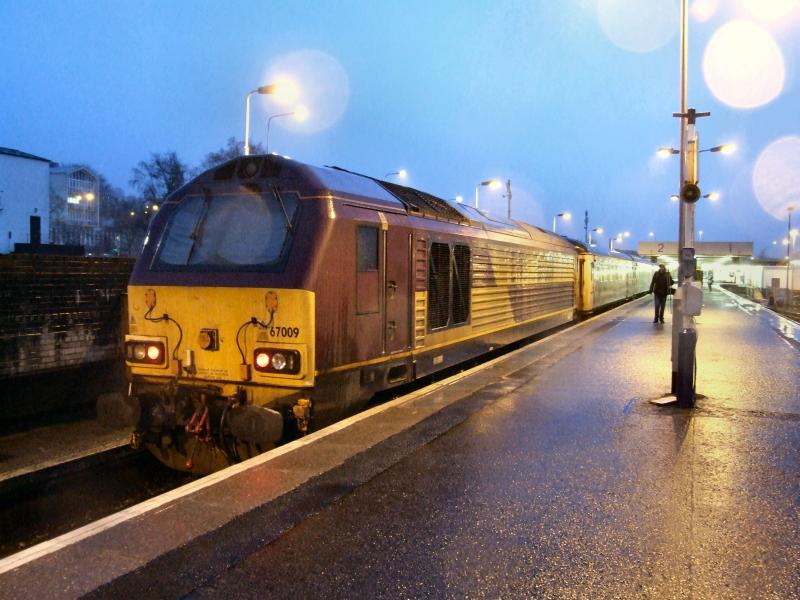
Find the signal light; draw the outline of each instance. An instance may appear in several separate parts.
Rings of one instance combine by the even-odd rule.
[[[151,344],[147,346],[147,352],[146,350],[147,357],[150,361],[154,361],[154,362],[159,360],[161,355],[161,351],[159,347],[155,344]]]
[[[256,371],[264,373],[291,374],[296,374],[300,372],[300,352],[292,350],[265,348],[258,348],[254,350],[254,367]]]
[[[699,187],[695,183],[687,182],[681,187],[680,194],[681,199],[688,203],[694,203],[698,201],[701,197],[702,193]]]

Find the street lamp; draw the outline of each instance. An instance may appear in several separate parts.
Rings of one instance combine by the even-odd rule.
[[[396,176],[400,179],[406,179],[408,175],[407,176],[407,172],[405,169],[401,169],[398,171],[390,172],[385,175],[385,179],[392,176]]]
[[[244,141],[244,155],[246,156],[250,154],[249,140],[250,120],[250,96],[257,93],[260,94],[274,94],[278,89],[278,84],[270,84],[262,86],[250,91],[246,96],[245,134]]]
[[[569,221],[571,218],[571,213],[567,212],[560,212],[562,213],[557,213],[553,218],[553,224],[552,229],[554,233],[556,232],[557,218],[561,218],[566,221]]]
[[[707,149],[700,150],[697,152],[721,152],[722,154],[729,155],[736,151],[736,145],[732,143],[727,143]],[[657,156],[664,158],[671,155],[680,154],[680,150],[669,147],[661,147],[657,149]]]
[[[478,207],[479,191],[480,186],[487,186],[491,189],[498,189],[502,185],[500,181],[496,179],[492,179],[483,181],[476,185],[475,190],[475,201],[474,206],[477,210]]]
[[[650,231],[648,234],[649,237],[652,238],[653,238],[655,234],[654,233],[653,231]]]
[[[303,105],[297,107],[292,111],[273,115],[268,118],[266,132],[265,153],[269,153],[269,140],[271,124],[272,120],[278,118],[289,116],[294,116],[296,120],[302,122],[308,118],[308,109]]]
[[[699,241],[702,241],[703,231],[704,230],[698,230]]]
[[[623,235],[622,233],[618,233],[616,237],[609,237],[609,253],[613,252],[613,244],[616,240],[617,243],[621,243],[623,240]]]
[[[680,199],[681,198],[677,195],[674,194],[670,196],[670,200],[674,202],[678,202]]]
[[[715,202],[720,199],[720,194],[717,192],[711,192],[707,194],[705,194],[701,197],[709,199],[710,201]]]
[[[709,149],[699,150],[699,152],[721,152],[722,154],[729,155],[736,151],[736,145],[732,143],[726,143],[721,145],[710,148]]]
[[[463,203],[463,196],[459,195],[456,195],[455,200],[456,202],[460,204]]]
[[[592,233],[594,232],[600,235],[604,233],[604,229],[602,227],[598,227],[590,230],[588,234],[588,243],[591,248],[592,244]]]

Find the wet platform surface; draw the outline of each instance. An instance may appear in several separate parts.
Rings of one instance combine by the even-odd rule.
[[[5,481],[41,470],[79,460],[98,453],[126,446],[130,439],[130,431],[126,429],[109,429],[92,420],[85,420],[46,426],[21,432],[0,436],[0,484]]]
[[[800,339],[797,326],[732,295],[714,290],[698,320],[698,392],[703,395],[691,411],[648,403],[670,391],[670,326],[653,325],[650,301],[637,301],[408,398],[399,401],[191,485],[185,494],[175,494],[28,556],[14,563],[0,563],[0,598],[15,595],[75,596],[92,591],[97,598],[139,594],[147,588],[157,597],[480,598],[515,597],[788,598],[800,596]]]

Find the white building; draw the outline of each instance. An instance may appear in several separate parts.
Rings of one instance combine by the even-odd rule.
[[[95,248],[101,241],[99,179],[91,170],[84,166],[77,165],[67,166],[54,165],[50,170],[50,238],[54,243],[61,244],[81,245],[87,248]]]
[[[15,243],[31,243],[36,241],[31,239],[31,228],[38,225],[41,236],[39,242],[44,244],[49,242],[49,192],[50,160],[13,149],[0,147],[0,254],[13,252]]]

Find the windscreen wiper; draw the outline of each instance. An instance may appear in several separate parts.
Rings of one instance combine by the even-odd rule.
[[[197,243],[202,236],[202,229],[208,214],[210,206],[210,195],[208,189],[203,189],[203,199],[204,201],[203,208],[198,220],[189,236],[192,242],[185,264],[189,265]]]
[[[294,233],[292,224],[289,216],[287,212],[283,201],[277,186],[272,186],[273,192],[279,203],[282,209],[286,222],[288,230],[292,233]]]

